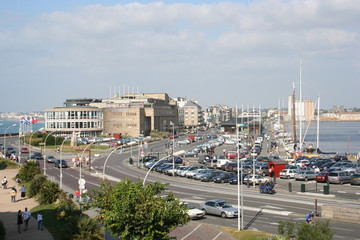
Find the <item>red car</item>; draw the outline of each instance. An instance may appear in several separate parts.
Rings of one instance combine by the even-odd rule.
[[[237,157],[237,152],[235,151],[230,151],[226,154],[226,158],[231,159],[233,159]],[[241,153],[239,153],[240,157],[241,159]]]
[[[319,173],[317,176],[316,174],[315,181],[320,182],[327,182],[328,178],[329,172],[323,172]]]
[[[27,148],[26,147],[22,147],[24,148],[21,148],[21,153],[28,153],[29,152]]]

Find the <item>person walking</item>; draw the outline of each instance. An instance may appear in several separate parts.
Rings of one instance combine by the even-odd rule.
[[[7,189],[7,184],[8,182],[6,177],[5,175],[2,181],[2,183],[3,189]]]
[[[21,212],[21,210],[19,210],[17,216],[18,233],[21,233],[21,227],[23,223],[23,216]]]
[[[14,186],[11,190],[10,194],[11,198],[11,202],[16,202],[16,196],[17,192],[15,187]]]
[[[42,229],[40,230],[43,231],[43,218],[42,211],[40,211],[37,216],[38,226],[38,230]]]
[[[20,191],[21,193],[21,197],[24,198],[25,198],[26,192],[25,186],[23,184]]]
[[[24,226],[24,231],[27,231],[28,229],[28,225],[30,218],[31,215],[27,208],[26,207],[24,213],[23,211]]]
[[[20,188],[21,184],[21,179],[19,177],[16,179],[17,185],[18,183],[18,188]]]

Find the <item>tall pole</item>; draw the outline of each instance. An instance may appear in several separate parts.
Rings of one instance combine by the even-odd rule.
[[[174,172],[175,166],[175,161],[174,150],[174,146],[175,140],[174,142],[175,137],[174,132],[174,125],[175,127],[174,123],[172,123],[173,127],[172,131],[173,139],[173,145],[172,143],[173,147],[173,155],[172,153],[173,157],[173,177],[175,177],[175,170]]]
[[[302,62],[300,57],[300,102],[299,107],[300,127],[299,132],[300,148],[300,152],[302,152],[302,145],[303,141],[302,136],[302,118],[304,114],[304,108],[302,100]]]
[[[11,128],[12,127],[16,126],[16,124],[14,124],[10,126],[5,130],[4,135],[4,147],[5,159],[6,157],[6,140],[7,130]]]
[[[63,141],[61,145],[60,152],[60,158],[59,162],[60,166],[60,189],[62,189],[62,177],[63,179],[62,170],[62,160],[63,162],[62,157],[62,153],[63,145],[67,139],[63,140]],[[72,137],[72,134],[71,135]]]
[[[19,119],[19,136],[18,134],[19,140],[19,155],[18,153],[19,158],[18,156],[19,165],[21,165],[21,119]]]
[[[238,115],[237,104],[236,106],[236,130],[237,148],[237,191],[238,209],[238,231],[242,230],[241,229],[240,222],[240,212],[239,214],[240,208],[240,173],[239,164],[240,160],[239,153],[239,130],[237,122]]]
[[[105,170],[107,162],[109,158],[114,152],[120,148],[123,148],[120,146],[118,147],[117,147],[109,153],[109,154],[106,159],[104,163],[103,170],[103,180],[105,180]]]
[[[320,95],[318,98],[318,106],[317,121],[317,151],[319,148],[319,130],[320,114]]]
[[[46,177],[46,146],[47,138],[52,134],[58,131],[53,131],[49,133],[46,137],[44,143],[44,174]],[[56,140],[56,137],[55,138]]]
[[[292,105],[292,132],[294,144],[296,144],[296,122],[295,105],[295,85],[293,82],[293,88]]]
[[[253,104],[253,121],[252,119],[254,131],[253,140],[254,141],[252,146],[255,146],[255,134],[256,136],[255,129],[256,129],[255,122],[255,108]],[[253,186],[255,189],[255,157],[254,155],[252,160],[253,162],[253,178],[254,176]]]
[[[243,197],[244,193],[243,188],[243,171],[241,171],[240,179],[241,183],[240,185],[241,197],[240,201],[241,203],[241,229],[243,229],[243,217],[244,219],[243,214],[244,204]],[[244,123],[243,116],[243,104],[242,107],[242,124]],[[240,167],[242,170],[243,166],[242,164],[243,162],[242,160],[241,163]]]

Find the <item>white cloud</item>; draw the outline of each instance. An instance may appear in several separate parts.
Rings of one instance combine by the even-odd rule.
[[[303,74],[308,76],[324,69],[315,67],[328,62],[328,69],[323,78],[314,83],[314,87],[323,85],[323,81],[336,80],[336,76],[341,76],[341,72],[346,71],[348,84],[343,85],[344,91],[355,91],[347,86],[356,84],[359,67],[359,55],[360,43],[359,38],[360,6],[356,0],[287,0],[252,1],[248,7],[240,3],[228,2],[195,5],[187,3],[168,4],[159,2],[147,4],[133,3],[122,5],[107,6],[95,5],[77,8],[74,12],[51,12],[27,19],[23,16],[13,25],[14,17],[8,13],[4,14],[7,20],[0,24],[0,72],[7,77],[3,86],[10,87],[13,81],[21,83],[25,79],[41,84],[45,93],[49,82],[62,83],[54,101],[43,102],[42,96],[37,96],[34,100],[40,109],[60,104],[67,97],[76,97],[85,95],[97,97],[107,96],[108,85],[139,84],[141,91],[164,91],[177,96],[186,96],[199,99],[202,104],[224,103],[232,104],[238,91],[234,88],[228,89],[229,85],[235,84],[248,89],[252,89],[253,80],[259,84],[255,90],[262,96],[276,83],[276,87],[281,90],[274,100],[255,98],[251,91],[236,97],[240,104],[255,101],[264,101],[270,106],[275,105],[279,97],[285,98],[298,72],[298,60],[300,55],[314,67]],[[209,92],[225,92],[225,88],[228,93],[217,98],[209,97]],[[340,89],[326,88],[327,93],[332,94]],[[342,102],[352,103],[349,93]],[[9,105],[9,110],[20,106],[15,102]],[[327,105],[337,104],[330,96]],[[25,85],[23,92],[36,87]],[[0,101],[10,96],[2,95]],[[177,88],[173,89],[175,81]]]

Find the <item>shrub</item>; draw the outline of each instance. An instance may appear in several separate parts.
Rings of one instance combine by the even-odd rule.
[[[76,240],[99,240],[104,239],[104,235],[103,232],[95,220],[85,215],[81,215],[83,216],[79,216],[73,217],[71,226],[72,226],[73,239]]]
[[[37,195],[42,187],[42,186],[47,179],[48,178],[44,175],[40,174],[36,175],[35,176],[31,182],[29,186],[29,190],[28,191],[29,197],[32,197]]]
[[[0,219],[0,240],[5,240],[6,232],[6,230],[4,226],[2,221]]]
[[[40,190],[38,195],[37,200],[41,205],[51,204],[55,202],[58,198],[60,193],[60,189],[58,183],[52,182],[48,180],[46,180],[43,184],[41,189]]]
[[[285,222],[281,220],[278,220],[278,232],[280,235],[284,235],[285,233]]]
[[[24,164],[22,165],[17,176],[18,177],[23,181],[27,182],[31,181],[34,177],[36,175],[40,173],[40,170],[37,164],[37,162],[33,161],[28,161]]]
[[[298,223],[297,228],[297,239],[300,240],[306,240],[310,239],[315,240],[329,240],[333,239],[334,231],[330,229],[330,221],[328,220],[324,222],[322,221],[317,221],[315,225],[311,225],[303,222],[304,223]]]

